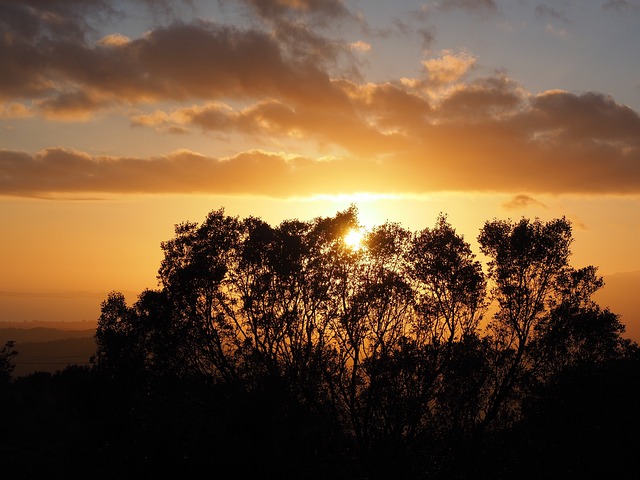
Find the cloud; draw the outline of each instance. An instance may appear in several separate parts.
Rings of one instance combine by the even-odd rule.
[[[627,0],[607,0],[603,5],[603,9],[615,12],[621,14],[633,13],[636,14],[640,11],[640,2]]]
[[[421,39],[421,43],[423,50],[430,50],[432,46],[435,42],[435,34],[432,28],[418,28],[417,33]]]
[[[117,33],[113,34],[110,34],[104,37],[97,42],[98,46],[109,47],[119,47],[129,44],[130,40],[127,36]]]
[[[544,4],[536,5],[535,12],[537,16],[543,18],[547,18],[560,21],[564,23],[570,23],[568,16],[565,12],[557,9],[555,7]]]
[[[433,58],[423,61],[423,66],[428,75],[428,82],[433,85],[438,86],[446,85],[461,80],[473,67],[476,63],[476,58],[472,55],[466,52],[455,52],[448,50],[442,52],[440,57]]]
[[[274,32],[275,39],[278,43],[280,48],[286,57],[296,59],[305,59],[305,61],[326,67],[339,65],[344,58],[348,66],[353,67],[352,46],[339,39],[333,39],[319,34],[312,29],[305,25],[292,22],[280,21]]]
[[[379,84],[369,83],[362,85],[349,82],[342,82],[341,86],[350,99],[356,112],[360,112],[358,117],[371,126],[375,126],[380,130],[392,130],[403,133],[408,139],[410,132],[416,132],[425,125],[432,108],[428,98],[413,90],[404,88],[402,84],[390,83],[383,83]]]
[[[555,146],[563,142],[570,144],[587,144],[594,147],[600,146],[619,147],[630,153],[639,147],[640,117],[632,108],[616,103],[612,97],[594,92],[589,92],[579,95],[561,91],[550,91],[540,94],[532,99],[529,111],[519,119],[526,123],[526,127],[531,129],[533,134],[547,136]]]
[[[11,39],[18,35],[27,39],[44,38],[63,38],[75,40],[80,40],[94,30],[93,24],[116,13],[108,0],[53,0],[45,2],[38,0],[22,0],[20,1],[4,1],[0,6],[0,25],[2,25],[3,33]]]
[[[91,90],[64,92],[52,98],[47,98],[34,102],[44,116],[50,119],[69,121],[80,121],[90,119],[95,111],[106,107],[111,104],[108,97],[103,96],[99,91]]]
[[[498,7],[494,0],[442,0],[439,5],[442,10],[452,10],[456,9],[465,10],[477,13],[492,13],[497,12]]]
[[[562,38],[567,36],[568,35],[567,31],[563,28],[557,28],[550,24],[546,24],[545,31],[549,34],[556,37]]]
[[[92,37],[89,16],[71,8],[81,2],[50,2],[52,11],[78,27],[62,33],[49,17],[40,19],[33,8],[2,7],[7,15],[0,18],[4,35],[0,36],[2,118],[16,118],[39,114],[49,120],[82,120],[101,110],[129,117],[133,126],[184,135],[200,132],[243,139],[242,148],[230,143],[231,158],[219,159],[184,151],[151,158],[99,157],[69,149],[55,148],[29,153],[4,150],[0,155],[0,193],[7,195],[61,194],[65,192],[247,192],[252,188],[265,195],[310,194],[334,190],[423,193],[438,190],[460,190],[543,193],[575,192],[640,193],[640,118],[637,112],[598,92],[575,93],[553,90],[534,95],[502,71],[485,72],[470,52],[446,50],[425,59],[417,77],[368,83],[353,72],[341,74],[339,59],[356,49],[367,50],[368,42],[351,43],[319,34],[314,23],[350,15],[342,2],[288,1],[248,2],[249,7],[272,22],[273,29],[227,26],[209,22],[170,22],[135,39],[116,33]],[[539,15],[562,17],[560,13],[546,6]],[[293,145],[294,158],[278,153],[286,145]],[[471,6],[470,2],[445,2],[451,7]],[[340,160],[321,162],[316,159],[329,154]],[[488,10],[494,2],[479,2]],[[301,15],[312,20],[295,21]]]
[[[15,102],[13,103],[9,103],[5,105],[0,105],[0,119],[7,118],[27,118],[33,116],[33,111],[28,106],[22,103]]]
[[[446,120],[450,121],[454,120],[467,123],[476,122],[486,122],[492,119],[511,118],[514,114],[522,109],[528,94],[517,84],[504,75],[499,73],[495,76],[477,79],[470,83],[459,85],[451,89],[448,94],[440,99],[438,121]]]
[[[260,17],[267,19],[280,19],[289,15],[313,15],[329,19],[349,18],[351,14],[342,0],[241,0],[246,4],[252,8]]]
[[[352,110],[337,112],[330,109],[310,108],[297,109],[287,104],[273,100],[259,102],[238,111],[223,103],[214,103],[177,109],[169,113],[157,111],[151,114],[134,116],[132,120],[136,125],[157,127],[176,126],[195,126],[206,132],[239,133],[258,138],[306,139],[322,144],[330,144],[344,148],[355,154],[371,158],[397,151],[405,140],[402,136],[385,133],[383,128],[376,128]]]
[[[88,153],[59,148],[46,149],[35,154],[5,150],[0,152],[0,195],[49,195],[98,192],[131,193],[186,193],[251,194],[281,196],[296,196],[367,191],[381,193],[424,193],[447,190],[500,192],[525,191],[532,195],[546,193],[640,194],[640,119],[637,113],[603,95],[592,93],[579,95],[555,90],[532,96],[504,77],[493,77],[460,87],[433,107],[424,95],[401,84],[360,84],[343,81],[335,83],[352,106],[338,114],[332,110],[312,109],[298,111],[279,101],[263,101],[237,110],[224,103],[213,103],[138,116],[137,124],[183,131],[196,126],[206,131],[233,132],[256,136],[306,138],[341,147],[345,153],[330,160],[263,150],[248,150],[227,158],[212,158],[187,150],[151,158],[93,156]],[[516,197],[508,206],[532,206],[534,197]],[[475,117],[461,114],[468,108],[479,113]]]
[[[151,30],[141,38],[130,39],[120,34],[111,34],[91,44],[82,33],[87,27],[79,22],[78,33],[71,37],[55,30],[48,36],[47,41],[40,41],[40,34],[33,32],[40,24],[23,28],[15,14],[0,21],[7,33],[0,37],[0,61],[3,66],[3,74],[0,78],[0,99],[26,98],[41,99],[48,115],[60,108],[64,110],[72,101],[76,110],[82,103],[87,111],[117,105],[165,100],[240,98],[266,95],[293,100],[315,90],[315,97],[331,102],[333,95],[328,73],[322,69],[344,55],[350,55],[348,45],[317,35],[305,28],[290,24],[280,30],[276,36],[258,29],[232,27],[207,22],[179,23]]]
[[[33,155],[22,152],[0,150],[0,195],[44,196],[62,193],[211,193],[265,195],[280,197],[297,195],[303,192],[307,194],[340,193],[352,188],[354,182],[350,176],[362,169],[363,164],[355,160],[327,159],[316,160],[294,155],[256,150],[247,151],[230,158],[219,159],[207,157],[187,150],[177,151],[165,156],[150,158],[92,156],[86,153],[59,148],[50,148]],[[361,175],[364,184],[372,183],[367,174]]]
[[[222,5],[244,5],[248,10],[248,14],[270,34],[278,43],[283,52],[294,58],[304,57],[315,64],[329,63],[335,66],[343,62],[349,67],[355,65],[351,47],[348,42],[343,41],[338,33],[343,24],[365,26],[365,22],[350,11],[342,0],[242,0],[238,2],[222,1]]]
[[[509,210],[519,210],[524,209],[531,206],[535,206],[545,208],[549,208],[543,203],[538,201],[532,197],[522,194],[520,194],[513,197],[507,202],[503,203],[503,207]]]
[[[363,40],[359,40],[349,44],[350,48],[355,51],[360,52],[369,52],[371,49],[371,44],[367,42],[361,41]]]
[[[207,132],[240,133],[251,139],[273,140],[298,139],[315,141],[318,145],[338,147],[345,157],[360,158],[373,183],[362,182],[360,176],[353,177],[359,188],[387,192],[409,191],[418,193],[438,190],[511,191],[515,190],[544,193],[574,192],[640,193],[640,117],[633,109],[617,103],[609,96],[591,92],[580,95],[562,91],[548,91],[534,96],[500,71],[494,75],[457,84],[435,96],[427,80],[379,83],[362,83],[333,79],[332,86],[345,101],[345,108],[339,110],[321,105],[294,104],[267,99],[237,110],[226,103],[215,102],[140,116],[136,120],[139,125],[171,127],[183,129],[195,127]],[[335,177],[342,177],[347,174],[335,163]]]

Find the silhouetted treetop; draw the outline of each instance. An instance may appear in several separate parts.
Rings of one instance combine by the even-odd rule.
[[[437,438],[458,439],[459,449],[470,448],[491,431],[508,427],[521,418],[524,399],[571,369],[628,358],[638,346],[620,337],[624,329],[617,315],[599,307],[591,296],[604,284],[593,266],[576,269],[569,264],[572,230],[568,219],[486,221],[477,238],[481,251],[488,259],[486,273],[466,241],[441,214],[433,227],[413,232],[394,222],[363,230],[359,223],[357,210],[354,206],[331,217],[320,217],[309,221],[287,220],[274,227],[257,217],[239,218],[226,215],[223,209],[211,212],[201,224],[186,222],[175,226],[175,237],[160,244],[164,255],[158,272],[159,290],[145,290],[131,308],[116,291],[103,302],[97,333],[96,368],[122,378],[199,378],[250,393],[270,391],[291,408],[302,405],[329,420],[356,451],[373,461],[401,468],[400,453],[423,449],[436,451]],[[345,236],[355,228],[363,232],[362,246],[355,248],[345,243]]]

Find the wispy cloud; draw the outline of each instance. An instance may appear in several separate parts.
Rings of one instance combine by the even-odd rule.
[[[541,202],[530,196],[524,194],[520,194],[513,197],[502,205],[508,210],[520,210],[525,209],[529,207],[537,207],[548,208],[545,204]]]
[[[358,41],[350,43],[349,45],[352,50],[360,52],[367,52],[371,50],[371,44],[367,42],[361,41],[363,40],[358,40]]]
[[[571,23],[565,11],[559,10],[553,6],[545,4],[536,5],[535,12],[538,17],[561,21],[561,22],[565,23]]]
[[[606,10],[611,11],[622,14],[631,13],[637,14],[640,13],[640,2],[631,0],[607,0],[603,5],[603,9]]]
[[[551,24],[547,24],[545,28],[545,31],[549,34],[555,37],[563,38],[567,36],[568,34],[567,30],[563,28],[555,27]]]
[[[279,20],[288,15],[313,15],[333,20],[337,19],[350,17],[351,13],[342,0],[242,0],[242,2],[248,5],[259,15],[263,18]]]
[[[456,9],[465,10],[477,13],[481,13],[483,14],[497,12],[498,6],[494,0],[443,0],[439,3],[439,7],[444,10],[451,10]]]

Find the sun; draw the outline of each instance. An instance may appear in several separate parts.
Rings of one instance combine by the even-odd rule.
[[[360,229],[352,228],[347,233],[344,238],[344,242],[346,246],[353,250],[359,250],[362,248],[363,244],[364,233]]]

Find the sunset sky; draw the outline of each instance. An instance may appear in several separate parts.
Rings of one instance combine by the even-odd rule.
[[[438,1],[292,0],[178,1],[0,0],[0,320],[96,320],[100,302],[111,289],[125,292],[131,301],[144,288],[154,288],[161,256],[160,242],[172,238],[174,225],[185,220],[201,222],[209,211],[224,207],[227,215],[258,216],[275,225],[285,219],[332,215],[355,203],[366,227],[393,220],[414,231],[432,226],[441,211],[479,254],[475,240],[484,222],[496,218],[554,218],[566,216],[574,226],[573,266],[597,265],[607,284],[598,300],[621,315],[631,337],[640,338],[640,0],[444,0]]]

